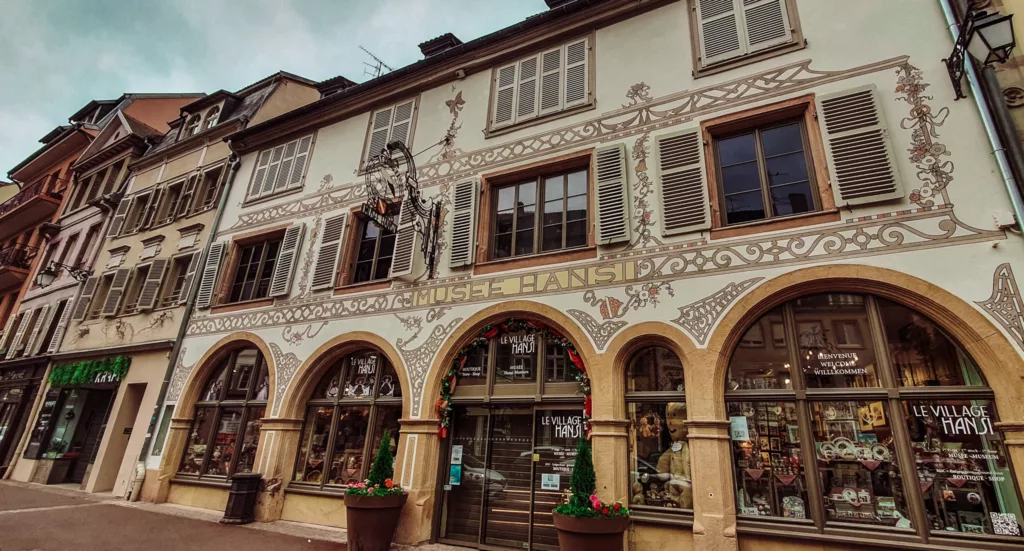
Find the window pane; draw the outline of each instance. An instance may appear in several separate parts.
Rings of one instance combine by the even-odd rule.
[[[575,172],[568,174],[567,193],[568,197],[577,196],[585,196],[587,193],[587,173],[586,169],[581,171]]]
[[[214,423],[213,419],[216,414],[216,410],[212,408],[196,408],[195,416],[182,460],[180,472],[192,474],[198,474],[206,455],[209,439]]]
[[[750,161],[756,159],[755,144],[754,134],[752,133],[718,141],[718,147],[719,159],[722,166],[727,166]]]
[[[877,299],[891,364],[895,366],[902,386],[984,386],[984,382],[976,366],[969,356],[932,322],[923,316],[901,305],[882,299]]]
[[[377,242],[375,238],[374,239],[361,241],[357,255],[357,262],[372,261],[375,255]]]
[[[570,222],[566,224],[566,248],[583,246],[587,244],[587,228],[585,220],[581,220],[574,222]]]
[[[725,200],[727,224],[734,224],[764,219],[765,213],[763,202],[762,192],[759,190],[750,192],[727,196],[723,199]]]
[[[898,467],[889,414],[882,402],[852,401],[814,402],[811,406],[817,462],[822,485],[827,520],[886,525],[908,529],[912,527],[905,496],[902,473]]]
[[[230,400],[245,400],[248,396],[249,387],[257,376],[256,369],[256,363],[258,352],[256,349],[246,349],[238,352],[235,355],[233,364],[229,374],[229,379],[230,383],[228,389],[225,399]]]
[[[557,250],[562,248],[563,233],[561,224],[549,226],[543,227],[543,234],[542,251],[548,251]]]
[[[366,220],[363,226],[363,233],[362,240],[374,240],[380,235],[380,231],[377,225],[370,220]]]
[[[496,222],[496,234],[512,233],[513,229],[514,215],[514,210],[510,209],[505,211],[501,211],[497,213]]]
[[[723,166],[722,171],[724,193],[728,196],[733,194],[761,189],[761,183],[757,161],[752,161],[744,163],[730,166]]]
[[[805,157],[802,151],[783,155],[766,159],[767,172],[769,185],[774,186],[797,182],[803,182],[808,180],[808,175]]]
[[[633,355],[627,369],[627,392],[646,392],[651,391],[674,392],[682,392],[685,388],[683,368],[679,358],[670,349],[659,346],[651,346],[640,350]]]
[[[784,126],[768,129],[761,132],[762,147],[765,156],[770,157],[803,150],[803,145],[799,123],[793,123]]]
[[[536,380],[537,334],[530,332],[519,332],[517,333],[507,333],[500,336],[497,344],[496,355],[495,382],[497,384],[532,382]]]
[[[495,239],[494,258],[498,259],[510,257],[512,249],[512,234],[497,235]]]
[[[383,435],[384,430],[390,431],[391,440],[390,449],[393,457],[397,457],[397,449],[399,441],[399,431],[400,429],[399,420],[401,416],[401,406],[377,406],[375,423],[373,433],[373,439],[371,453],[376,454],[379,449]]]
[[[305,421],[303,437],[295,470],[294,480],[313,483],[318,483],[322,480],[324,463],[327,451],[330,429],[334,408],[330,407],[309,408]]]
[[[562,199],[546,202],[544,206],[543,224],[546,225],[561,224],[563,215],[563,203]]]
[[[848,388],[877,386],[875,349],[868,322],[864,296],[849,294],[822,294],[802,298],[794,301],[793,308],[797,331],[800,361],[809,388]]]
[[[521,205],[517,208],[517,214],[516,227],[517,231],[529,230],[534,227],[536,210],[536,205],[532,204],[528,205]]]
[[[238,466],[235,472],[243,472],[247,473],[252,472],[256,457],[262,424],[262,420],[265,415],[265,408],[260,407],[248,409],[248,417],[239,452]]]
[[[687,438],[685,403],[679,402],[664,403],[629,403],[631,451],[631,504],[686,509],[692,509],[693,503],[690,455]]]
[[[531,182],[524,183],[519,186],[519,196],[518,201],[519,205],[536,205],[536,182],[531,181]]]
[[[546,178],[544,186],[544,199],[546,202],[554,200],[561,200],[563,196],[563,192],[564,180],[563,176],[558,176],[556,177]]]
[[[486,344],[473,350],[467,354],[466,362],[460,368],[458,374],[457,388],[464,385],[476,386],[486,384],[486,380],[488,361],[488,345]]]
[[[582,220],[586,220],[587,204],[587,199],[586,195],[570,197],[567,201],[566,212],[566,221]]]
[[[368,398],[373,395],[375,387],[379,364],[379,355],[374,352],[355,353],[348,357],[347,372],[343,397],[348,398]]]
[[[210,461],[207,467],[206,474],[221,476],[226,476],[231,473],[231,467],[235,456],[238,433],[242,419],[242,408],[224,408],[218,422],[210,457]]]
[[[231,360],[229,355],[222,363],[215,374],[208,380],[201,399],[203,401],[216,401],[222,399],[224,392],[224,380],[225,376],[229,371],[228,367]]]
[[[338,420],[330,471],[327,484],[345,484],[362,481],[363,476],[363,450],[369,425],[368,421],[369,407],[338,407],[340,416]]]
[[[383,372],[378,390],[378,397],[386,398],[391,397],[398,398],[402,396],[402,391],[399,379],[395,367],[385,360]]]
[[[390,269],[392,262],[392,258],[389,256],[378,259],[374,276],[374,280],[386,279],[389,277]]]
[[[812,190],[809,182],[798,183],[774,187],[770,191],[772,201],[773,215],[778,216],[783,216],[807,212],[811,212],[814,208]]]
[[[565,347],[551,343],[546,345],[545,364],[546,364],[545,371],[546,382],[575,382],[580,372],[576,366],[568,357]]]
[[[995,415],[994,404],[989,400],[948,400],[917,400],[904,402],[904,410],[926,509],[932,530],[1007,535],[1020,535],[1021,510],[1001,436],[994,431]]]
[[[515,235],[515,255],[518,256],[533,253],[534,249],[533,245],[534,233],[532,229],[528,230],[522,231],[517,231]]]
[[[731,422],[731,433],[736,489],[737,512],[741,515],[785,517],[799,519],[811,518],[807,505],[807,492],[804,468],[802,460],[796,405],[792,402],[728,402],[728,415]]]
[[[784,326],[782,308],[776,308],[764,316],[751,326],[741,339],[739,344],[731,356],[727,386],[727,390],[774,389],[792,388],[792,373],[787,345],[787,337]]]
[[[310,398],[311,400],[330,399],[336,399],[340,393],[340,376],[339,371],[340,361],[338,364],[331,366],[329,370],[324,374]]]
[[[353,282],[357,283],[369,281],[371,280],[373,265],[373,261],[366,261],[368,262],[357,263],[355,273],[353,277]]]
[[[510,210],[514,207],[515,203],[516,186],[509,186],[498,190],[497,210],[501,211]]]

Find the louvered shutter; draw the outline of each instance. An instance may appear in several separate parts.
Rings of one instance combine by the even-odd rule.
[[[71,302],[70,300],[64,302],[64,307],[56,328],[54,333],[50,340],[47,344],[46,353],[51,354],[55,353],[58,349],[64,335],[72,313]]]
[[[150,310],[155,306],[160,287],[161,287],[168,263],[168,259],[156,259],[152,263],[146,279],[140,292],[137,308],[139,310]]]
[[[41,334],[52,320],[52,314],[50,305],[42,305],[40,314],[33,328],[28,341],[26,344],[24,356],[32,356],[38,353],[38,348],[41,340]]]
[[[305,171],[306,164],[308,160],[313,136],[308,136],[299,140],[298,148],[293,165],[290,178],[288,180],[288,188],[300,186],[302,182],[302,177]]]
[[[538,57],[532,57],[519,62],[517,99],[516,122],[527,120],[536,116],[537,112],[538,64]]]
[[[628,181],[625,160],[625,149],[623,143],[599,148],[595,151],[594,158],[596,181],[597,205],[597,214],[596,218],[598,243],[602,245],[629,241],[631,236],[628,199]]]
[[[121,230],[128,212],[132,199],[131,197],[126,197],[121,200],[109,227],[107,235],[108,238],[113,238],[118,236]]]
[[[396,141],[400,141],[404,144],[409,145],[410,133],[414,108],[414,99],[398,105],[394,109],[394,119],[392,123],[389,142]]]
[[[143,215],[143,219],[140,228],[146,228],[152,226],[156,220],[157,210],[164,191],[164,187],[159,187],[150,194],[146,209]]]
[[[517,64],[513,64],[501,68],[497,70],[495,78],[495,100],[493,108],[493,117],[492,126],[496,128],[508,125],[514,122],[514,114]]]
[[[271,150],[270,162],[267,168],[266,178],[262,186],[257,193],[257,197],[261,197],[266,195],[273,191],[284,154],[285,149],[285,145],[279,145]]]
[[[391,119],[392,109],[388,108],[376,112],[373,117],[370,139],[366,155],[368,159],[377,155],[384,149],[387,143],[391,127]]]
[[[200,177],[201,176],[197,174],[189,177],[183,185],[181,194],[178,203],[176,207],[177,211],[174,215],[176,218],[184,216],[189,213],[191,206],[194,201],[196,191]]]
[[[267,175],[267,171],[270,161],[272,150],[266,150],[260,153],[252,185],[249,194],[249,198],[254,198],[259,196]]]
[[[74,308],[72,319],[76,321],[84,320],[88,313],[91,301],[99,280],[99,277],[94,276],[87,279],[83,287],[82,292],[77,301]]]
[[[180,293],[178,301],[179,306],[187,303],[191,294],[191,290],[194,283],[199,264],[202,256],[200,252],[195,252],[190,260]]]
[[[853,205],[902,198],[903,192],[896,164],[894,151],[888,135],[883,112],[873,84],[837,93],[819,96],[817,100],[817,108],[827,145],[826,149],[832,183],[839,196],[837,203]]]
[[[23,348],[22,343],[25,334],[28,329],[28,325],[31,323],[32,311],[27,311],[22,316],[13,340],[10,344],[6,357],[6,359],[11,359],[15,357],[15,354]]]
[[[197,302],[196,307],[202,309],[210,307],[213,297],[219,270],[226,246],[226,242],[215,242],[210,245],[209,253],[204,266],[197,297]]]
[[[541,54],[540,115],[559,111],[562,107],[562,58],[563,48],[559,48]]]
[[[415,263],[415,254],[417,249],[418,233],[415,227],[415,215],[411,201],[416,200],[407,196],[401,205],[390,273],[390,278],[407,278],[412,275]]]
[[[789,42],[791,38],[791,33],[786,6],[786,0],[743,0],[743,6],[747,43],[749,47],[748,53],[751,53]]]
[[[111,317],[116,315],[127,284],[131,273],[131,269],[125,268],[116,270],[112,279],[111,284],[104,302],[101,315],[105,317]]]
[[[298,253],[301,244],[304,231],[304,224],[297,223],[286,229],[276,261],[268,295],[274,297],[287,295],[290,291],[292,279],[295,270]]]
[[[479,189],[479,182],[476,178],[455,183],[450,229],[450,248],[449,267],[456,268],[472,265],[475,259],[477,217]]]
[[[324,223],[324,227],[313,273],[311,283],[311,290],[329,289],[334,288],[338,262],[347,218],[346,212],[326,219]]]
[[[742,38],[738,11],[734,0],[697,0],[697,13],[702,61],[704,66],[736,57],[743,54],[745,50]]]
[[[298,146],[298,140],[284,144],[284,148],[283,157],[278,171],[276,180],[271,191],[276,192],[284,190],[287,186],[292,174],[292,169]]]
[[[699,128],[678,133],[659,136],[656,140],[659,173],[661,217],[663,224],[663,235],[667,236],[710,227],[709,204],[704,170],[703,143]]]
[[[14,325],[17,319],[17,314],[12,314],[9,318],[7,323],[3,331],[3,335],[0,338],[0,349],[6,350],[9,345],[9,343],[12,339],[12,332],[14,329]]]
[[[586,103],[588,99],[588,89],[589,85],[587,73],[588,63],[588,41],[586,39],[566,45],[566,58],[565,99],[562,107],[567,108]]]

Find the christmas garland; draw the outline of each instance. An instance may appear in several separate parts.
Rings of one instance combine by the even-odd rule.
[[[451,422],[452,407],[451,403],[452,395],[457,385],[459,372],[468,360],[469,354],[478,349],[488,346],[489,341],[504,334],[530,331],[544,333],[548,342],[564,347],[569,358],[580,372],[576,377],[580,390],[584,397],[583,423],[586,435],[590,434],[590,420],[592,408],[590,380],[582,360],[571,341],[555,330],[540,322],[510,318],[503,322],[485,326],[480,334],[458,352],[443,380],[440,395],[436,403],[436,410],[440,419],[439,436],[445,439]]]
[[[53,387],[58,387],[91,384],[96,383],[98,378],[108,382],[120,382],[128,372],[131,362],[131,358],[127,356],[117,356],[107,358],[83,360],[72,363],[53,366],[49,376],[49,384]]]

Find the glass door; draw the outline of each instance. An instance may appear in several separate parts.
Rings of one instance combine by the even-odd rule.
[[[575,459],[578,440],[584,436],[582,412],[578,406],[570,409],[540,409],[536,411],[534,458],[535,465],[533,480],[532,548],[547,551],[554,551],[559,548],[557,533],[553,526],[552,511],[558,503],[562,495],[569,487],[572,469]]]
[[[533,446],[533,409],[509,408],[491,409],[491,427],[489,459],[489,467],[485,472],[485,526],[483,543],[507,547],[527,547],[530,537],[531,485]]]

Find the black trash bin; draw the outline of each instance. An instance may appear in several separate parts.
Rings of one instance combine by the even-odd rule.
[[[258,473],[236,473],[231,478],[231,487],[224,516],[219,522],[227,524],[247,524],[254,521],[254,512],[262,474]]]

